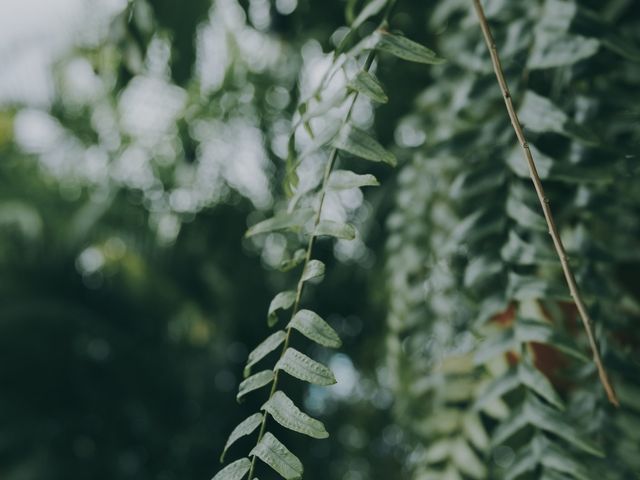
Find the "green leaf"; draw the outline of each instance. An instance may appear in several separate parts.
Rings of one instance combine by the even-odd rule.
[[[500,251],[502,259],[507,262],[520,265],[537,265],[543,263],[548,263],[557,264],[558,260],[554,253],[544,246],[543,247],[529,243],[522,239],[514,230],[510,230],[507,242]]]
[[[561,399],[545,375],[541,373],[538,369],[531,365],[526,361],[522,361],[518,366],[518,377],[520,381],[530,389],[559,409],[564,411],[564,405]]]
[[[274,370],[282,370],[294,377],[313,384],[322,385],[331,385],[337,382],[331,370],[327,367],[303,354],[295,349],[290,347],[285,352],[281,359],[277,363]]]
[[[312,209],[302,209],[300,210],[295,210],[292,212],[280,212],[273,217],[260,222],[249,228],[245,234],[245,237],[250,237],[259,234],[267,233],[280,230],[289,229],[301,230],[306,223],[311,219],[314,213]]]
[[[349,88],[362,94],[377,102],[382,103],[388,102],[388,97],[385,93],[382,86],[372,73],[362,70],[361,70],[349,84]]]
[[[397,163],[396,157],[392,153],[388,151],[379,143],[364,131],[350,125],[346,125],[340,132],[334,142],[334,147],[361,158],[376,162],[384,162],[394,167]]]
[[[269,370],[264,370],[262,371],[250,376],[240,383],[238,391],[236,398],[239,401],[247,394],[264,386],[268,384],[272,381],[274,376],[273,371]]]
[[[281,391],[276,391],[273,395],[260,409],[267,412],[282,426],[289,429],[306,435],[314,438],[321,439],[327,438],[329,435],[324,426],[321,422],[300,411],[290,398],[286,394]]]
[[[256,347],[253,351],[249,353],[248,360],[244,370],[244,376],[247,377],[250,375],[251,367],[283,343],[286,337],[286,333],[282,330],[279,330],[268,337]]]
[[[475,452],[463,438],[459,438],[453,443],[452,456],[453,463],[459,471],[469,476],[470,477],[478,480],[486,478],[486,467]]]
[[[559,350],[573,357],[586,363],[591,363],[589,357],[579,350],[572,339],[564,336],[557,332],[552,324],[533,319],[522,318],[518,317],[515,326],[515,335],[518,342],[523,343],[535,342],[550,345]]]
[[[495,446],[502,444],[509,438],[528,425],[529,420],[523,406],[512,412],[512,414],[494,430],[492,438],[492,444]]]
[[[381,51],[389,53],[401,59],[413,62],[428,64],[439,64],[444,62],[445,60],[437,56],[435,52],[403,36],[395,35],[388,33],[383,33],[376,48]]]
[[[595,456],[604,457],[602,450],[585,438],[586,434],[578,431],[572,424],[568,423],[563,415],[547,406],[542,403],[529,394],[526,401],[524,415],[531,425],[554,434],[570,443],[580,449]]]
[[[507,329],[498,332],[493,331],[491,335],[484,339],[480,344],[474,357],[474,363],[477,365],[485,364],[489,360],[497,356],[505,354],[506,352],[515,350],[517,346],[516,341],[514,337],[514,333],[512,329]]]
[[[236,426],[229,436],[219,461],[224,461],[224,457],[229,447],[242,437],[249,435],[261,424],[263,417],[263,413],[257,413],[248,417]]]
[[[490,383],[481,394],[476,401],[474,405],[474,409],[482,409],[484,405],[494,399],[502,396],[518,387],[520,385],[520,381],[514,370],[510,370],[500,377],[497,378]]]
[[[324,235],[346,240],[353,240],[356,236],[356,229],[352,225],[328,220],[322,220],[316,227],[314,234],[316,236],[322,236]]]
[[[270,303],[268,310],[267,322],[269,327],[273,326],[278,322],[277,311],[280,310],[286,310],[292,307],[295,301],[296,297],[296,291],[290,290],[288,291],[284,291],[279,293],[274,297]]]
[[[240,480],[247,474],[250,469],[251,465],[251,461],[247,458],[243,458],[238,460],[237,460],[230,464],[215,475],[212,480]]]
[[[363,8],[352,23],[351,25],[351,29],[354,30],[364,23],[366,20],[379,13],[389,0],[372,0]]]
[[[560,448],[556,445],[550,442],[546,442],[547,444],[543,451],[541,458],[541,463],[546,467],[561,472],[566,473],[579,480],[590,480],[593,478],[587,469],[564,450]]]
[[[291,321],[288,326],[297,330],[308,338],[321,345],[331,348],[339,348],[342,344],[340,338],[335,330],[324,320],[318,315],[312,311],[303,309],[297,312]]]
[[[484,451],[489,447],[490,441],[478,413],[470,412],[464,416],[463,423],[463,432],[473,445],[480,451]]]
[[[513,195],[509,195],[506,204],[506,211],[509,217],[515,221],[518,224],[526,228],[542,232],[547,232],[548,228],[544,218],[541,214],[534,210],[522,201]]]
[[[592,144],[596,139],[593,133],[571,120],[565,113],[547,98],[541,96],[530,90],[525,93],[519,112],[520,121],[527,130],[540,133],[551,132],[570,137],[588,144]]]
[[[597,39],[584,37],[580,35],[565,34],[561,35],[549,32],[543,29],[539,29],[536,33],[535,37],[535,41],[527,63],[528,68],[533,70],[538,69],[544,69],[570,65],[589,57],[593,56],[600,49],[600,43]]]
[[[301,277],[301,281],[307,281],[315,278],[320,277],[325,274],[325,267],[324,263],[318,260],[312,259],[306,265],[304,269]]]
[[[291,258],[282,261],[279,266],[279,270],[285,272],[290,270],[301,264],[304,260],[306,256],[306,249],[299,249],[294,252]]]
[[[278,440],[270,432],[266,432],[262,439],[250,453],[250,455],[255,455],[272,468],[281,476],[287,480],[296,480],[302,478],[303,470],[303,466],[299,459]]]
[[[328,182],[328,188],[334,190],[340,190],[370,186],[376,186],[380,185],[376,177],[370,174],[364,174],[360,175],[348,170],[336,170],[332,172]]]

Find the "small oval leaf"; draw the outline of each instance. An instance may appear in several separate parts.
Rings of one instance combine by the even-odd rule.
[[[280,310],[286,310],[291,308],[295,301],[296,297],[296,292],[292,290],[284,291],[279,293],[274,297],[270,303],[268,310],[267,322],[269,327],[273,326],[278,322],[277,311]]]
[[[215,475],[212,480],[241,480],[248,472],[250,470],[251,462],[248,458],[244,458],[237,460],[230,464]]]
[[[282,370],[294,377],[313,384],[326,386],[335,384],[336,380],[334,375],[330,369],[324,365],[310,358],[304,354],[293,348],[288,348],[275,366],[274,370]]]
[[[333,348],[339,348],[342,344],[340,337],[334,329],[324,320],[318,315],[312,311],[303,309],[297,312],[291,321],[288,326],[297,330],[311,340],[326,347]]]
[[[306,249],[297,249],[291,257],[281,262],[279,266],[279,270],[285,272],[290,270],[301,264],[304,260],[306,255]]]
[[[322,220],[316,227],[314,234],[316,236],[322,236],[324,235],[346,240],[353,240],[356,236],[356,229],[352,225],[328,220]]]
[[[365,132],[353,126],[348,125],[339,133],[334,142],[334,147],[358,157],[375,162],[383,162],[393,166],[397,165],[397,160],[395,156],[369,135]]]
[[[253,449],[249,455],[255,455],[272,468],[280,475],[287,480],[296,480],[302,478],[303,470],[303,466],[300,460],[269,432],[266,432],[262,439]]]
[[[247,394],[264,386],[268,384],[272,381],[274,376],[273,371],[269,370],[264,370],[250,376],[240,383],[238,391],[236,398],[239,401]]]
[[[235,427],[229,436],[219,461],[223,462],[226,453],[230,446],[240,438],[251,434],[258,426],[262,421],[263,417],[263,413],[257,413],[248,417]]]
[[[349,88],[362,94],[377,102],[382,103],[388,102],[388,97],[385,93],[382,86],[376,78],[369,72],[361,70],[349,84]]]
[[[283,343],[286,337],[286,333],[282,330],[279,330],[268,337],[256,347],[253,351],[249,353],[248,360],[244,370],[244,376],[249,377],[251,367]]]
[[[327,438],[329,435],[322,423],[301,411],[286,394],[281,391],[276,391],[273,396],[260,408],[271,415],[280,425],[291,430],[319,439]]]
[[[436,53],[429,49],[403,36],[395,35],[388,33],[383,33],[377,46],[377,49],[391,54],[401,59],[413,62],[427,64],[439,64],[446,61],[438,57]]]
[[[282,212],[273,217],[260,222],[249,228],[245,234],[245,237],[250,237],[258,234],[267,233],[279,230],[290,229],[302,229],[307,222],[311,219],[314,213],[312,209],[302,209],[300,210],[295,210],[292,212]]]
[[[370,174],[357,174],[351,171],[345,170],[337,170],[332,172],[328,182],[328,188],[334,190],[342,190],[370,186],[379,186],[380,184],[376,177]]]
[[[320,277],[325,274],[325,267],[324,263],[318,260],[313,259],[308,262],[304,269],[301,277],[301,281],[307,281],[315,278]]]

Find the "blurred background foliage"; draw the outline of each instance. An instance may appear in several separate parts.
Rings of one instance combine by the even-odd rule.
[[[279,235],[270,236],[267,247],[241,240],[246,227],[280,195],[290,116],[297,102],[297,83],[315,75],[337,40],[332,35],[344,22],[344,2],[200,0],[188,1],[60,0],[54,3],[31,0],[21,5],[5,3],[0,8],[0,212],[0,475],[6,480],[90,478],[97,479],[155,479],[208,478],[218,469],[218,457],[228,433],[255,405],[237,405],[234,398],[247,352],[263,338],[261,326],[270,298],[290,279],[274,270],[284,251]],[[341,253],[337,265],[329,245],[319,245],[319,256],[332,263],[327,280],[308,301],[338,315],[331,318],[345,340],[345,351],[327,360],[345,382],[324,394],[306,393],[308,409],[322,415],[335,440],[308,447],[306,478],[394,478],[400,433],[390,420],[391,393],[377,381],[384,316],[378,256],[388,195],[382,190],[371,201],[356,197],[351,207],[365,210],[369,234],[366,245]],[[415,68],[410,84],[390,67],[386,74],[397,102],[380,110],[376,122],[383,142],[392,141],[394,123],[427,75]],[[419,39],[424,37],[424,11],[414,17],[411,2],[404,2],[396,18]]]
[[[218,456],[230,430],[260,405],[255,400],[237,406],[234,397],[248,351],[265,337],[264,317],[270,298],[295,280],[274,270],[285,253],[284,237],[274,233],[258,241],[242,240],[247,226],[266,216],[281,197],[290,121],[301,91],[308,91],[344,32],[346,1],[276,0],[107,0],[27,0],[0,4],[0,418],[0,478],[9,480],[90,478],[95,480],[209,478],[218,468]],[[364,238],[350,245],[319,243],[317,256],[328,264],[326,281],[308,293],[307,304],[335,314],[328,318],[346,342],[341,352],[325,358],[340,382],[334,388],[300,390],[306,410],[325,421],[333,440],[314,443],[293,435],[289,442],[305,460],[305,479],[407,479],[406,465],[415,431],[393,418],[394,394],[412,385],[385,364],[386,320],[399,309],[425,309],[420,315],[435,315],[441,306],[398,296],[399,307],[386,297],[387,288],[413,292],[402,283],[422,283],[429,258],[417,257],[397,247],[427,246],[449,258],[439,230],[452,230],[461,215],[474,211],[487,186],[496,188],[489,201],[504,204],[507,180],[482,163],[496,150],[503,154],[514,145],[513,137],[495,134],[509,129],[489,72],[478,66],[480,39],[455,0],[434,7],[411,1],[399,1],[390,24],[421,44],[440,47],[453,62],[438,73],[439,90],[423,90],[432,84],[431,70],[386,59],[376,71],[392,101],[374,111],[365,108],[353,114],[406,164],[399,194],[394,174],[383,168],[375,171],[383,186],[363,196],[353,194],[334,207],[354,214]],[[508,49],[509,68],[520,70],[530,39],[519,28],[535,28],[539,4],[503,10],[505,2],[492,1],[487,9]],[[487,154],[471,167],[495,180],[468,194],[464,192],[444,209],[431,211],[430,197],[449,194],[448,185],[415,182],[424,175],[450,182],[471,150]],[[617,217],[630,234],[620,240],[622,254],[637,246],[637,194],[625,197],[637,172],[630,155],[619,178],[608,180],[604,200],[628,198],[624,215]],[[624,1],[613,1],[603,10],[619,21],[621,34],[637,38],[638,9]],[[567,70],[559,73],[535,72],[530,82],[552,97],[568,90]],[[622,144],[637,147],[638,107],[625,107],[627,129],[608,124]],[[610,267],[633,289],[638,256],[629,254]],[[615,79],[594,80],[596,95],[605,96],[610,81],[626,93],[635,68]],[[422,398],[406,393],[394,408],[421,413]],[[589,219],[601,245],[607,241],[604,212]],[[443,300],[467,309],[467,301],[446,285]],[[578,199],[580,186],[567,188],[561,181],[551,187],[561,195]],[[598,56],[595,69],[608,73],[610,57]],[[503,277],[486,283],[492,292],[505,290]],[[404,264],[399,283],[395,286],[394,267]],[[394,209],[406,212],[403,223],[389,213]],[[437,158],[433,163],[421,162],[421,153]],[[387,234],[406,227],[399,240]],[[491,118],[479,132],[473,129],[484,118]],[[553,145],[541,130],[541,142]],[[498,232],[503,243],[508,231]]]

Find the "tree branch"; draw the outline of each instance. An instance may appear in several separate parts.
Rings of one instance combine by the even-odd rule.
[[[495,43],[480,0],[473,0],[474,5],[485,41],[490,53],[492,65],[505,102],[506,108],[516,135],[521,146],[528,166],[531,179],[533,183],[556,251],[570,292],[581,318],[592,352],[594,361],[597,368],[600,380],[605,390],[609,400],[614,406],[619,406],[619,402],[602,362],[592,326],[593,322],[588,313],[581,296],[572,271],[569,264],[567,255],[551,212],[549,201],[545,194],[536,166],[512,101],[508,86],[505,79]]]

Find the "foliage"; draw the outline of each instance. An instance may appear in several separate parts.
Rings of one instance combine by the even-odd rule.
[[[620,409],[607,402],[503,102],[470,0],[443,0],[429,4],[397,0],[349,0],[345,2],[201,0],[183,3],[138,0],[113,3],[107,14],[90,18],[83,36],[52,65],[50,104],[4,103],[0,111],[0,376],[0,475],[8,480],[85,478],[133,479],[211,478],[225,480],[284,478],[399,479],[628,479],[639,475],[640,388],[637,323],[640,312],[637,284],[640,195],[634,185],[637,176],[640,7],[630,0],[483,1],[512,95],[574,271],[592,317],[604,362],[620,397]]]

